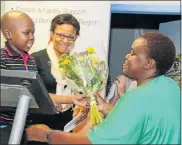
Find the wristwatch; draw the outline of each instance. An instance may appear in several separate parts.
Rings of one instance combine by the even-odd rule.
[[[46,139],[48,144],[51,144],[50,137],[51,133],[52,135],[53,130],[49,130],[46,135]]]

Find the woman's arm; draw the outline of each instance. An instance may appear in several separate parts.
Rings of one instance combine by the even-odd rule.
[[[89,140],[88,136],[87,135],[87,134],[71,133],[67,133],[60,131],[53,131],[53,132],[50,137],[51,143],[52,144],[92,144]]]
[[[49,95],[52,100],[55,104],[72,104],[73,102],[73,96],[63,96],[57,95],[50,93],[49,94]]]
[[[120,97],[117,93],[117,87],[116,87],[114,95],[114,97],[113,97],[109,100],[109,104],[115,105],[117,101],[118,101]]]
[[[49,95],[54,104],[74,104],[80,106],[85,106],[87,103],[87,98],[86,100],[87,96],[84,94],[80,94],[72,96],[63,96],[57,95],[50,93],[49,94]]]
[[[55,130],[53,130],[53,131],[49,136],[48,138],[50,143],[53,144],[91,144],[87,135],[86,134],[72,133],[66,133],[61,131]],[[51,130],[48,126],[41,124],[36,124],[38,125],[33,125],[27,128],[26,131],[27,135],[27,139],[30,141],[34,141],[47,142],[46,136],[49,131]]]

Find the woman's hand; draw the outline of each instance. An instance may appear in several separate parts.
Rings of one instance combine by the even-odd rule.
[[[105,116],[107,116],[112,110],[114,106],[111,104],[105,104],[103,105],[99,105],[97,106],[99,111]]]
[[[96,96],[97,104],[97,105],[99,112],[103,113],[106,117],[109,113],[110,112],[112,111],[113,107],[113,105],[112,104],[108,104],[98,93],[93,94]]]
[[[26,130],[27,138],[27,140],[32,141],[37,141],[44,142],[48,141],[46,140],[46,136],[47,132],[51,129],[49,127],[43,124],[36,124],[38,125],[33,125],[29,126]]]
[[[124,75],[120,75],[120,77],[119,75],[114,83],[116,84],[115,95],[119,96],[119,97],[123,95],[126,91],[126,77]]]
[[[126,80],[125,76],[121,75],[119,76],[118,76],[114,83],[116,84],[116,86],[113,98],[109,101],[110,104],[115,105],[116,103],[123,94],[125,93],[126,89]]]
[[[62,104],[74,104],[80,106],[86,106],[87,102],[87,96],[83,94],[79,94],[74,96],[63,96],[57,95],[50,93],[49,94],[49,95],[52,101],[55,105],[57,111],[59,112],[63,112]]]
[[[78,106],[80,106],[85,107],[87,104],[87,95],[85,94],[78,94],[74,96],[72,96],[72,103]]]

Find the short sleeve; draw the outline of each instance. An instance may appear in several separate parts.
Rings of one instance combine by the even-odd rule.
[[[126,98],[128,99],[119,100],[116,105],[112,112],[111,112],[103,122],[91,130],[88,131],[88,135],[89,139],[92,143],[93,144],[137,144],[138,140],[140,137],[145,118],[145,116],[142,110],[141,109],[141,104],[138,103],[137,99],[133,99],[134,96],[130,97]]]

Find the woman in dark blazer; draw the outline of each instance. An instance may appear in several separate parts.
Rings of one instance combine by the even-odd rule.
[[[47,89],[49,93],[55,94],[60,96],[69,96],[74,95],[64,79],[63,80],[62,76],[59,71],[58,60],[59,60],[61,55],[67,53],[71,52],[70,51],[73,47],[76,40],[79,35],[80,29],[80,25],[76,18],[70,14],[60,14],[53,18],[53,19],[51,23],[50,34],[50,40],[49,44],[47,48],[39,51],[32,54],[35,58],[36,63],[38,67],[38,71],[43,81],[45,86]],[[69,105],[63,105],[64,112],[54,115],[41,115],[34,120],[36,124],[41,123],[41,124],[45,124],[54,129],[63,130],[64,126],[71,120],[72,120],[72,113],[73,115],[71,104],[67,104]]]

